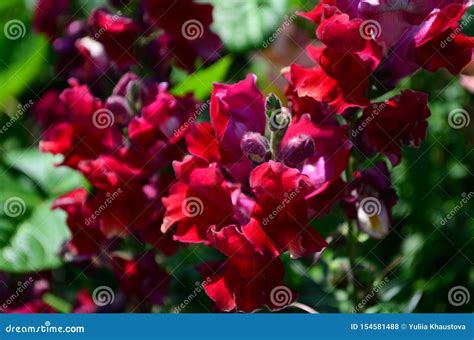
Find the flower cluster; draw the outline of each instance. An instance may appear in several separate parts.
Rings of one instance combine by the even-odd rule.
[[[194,70],[197,61],[207,64],[219,58],[222,50],[221,40],[209,28],[212,22],[212,6],[191,0],[131,1],[112,1],[108,8],[97,8],[90,14],[88,19],[76,18],[80,10],[75,7],[73,0],[37,0],[33,24],[34,28],[48,36],[58,57],[57,67],[60,74],[75,78],[82,82],[88,83],[98,93],[106,93],[111,82],[125,70],[137,65],[150,70],[159,81],[168,80],[172,64],[189,71]]]
[[[55,38],[54,47],[67,61],[74,53],[82,56],[68,67],[69,87],[60,92],[47,92],[34,110],[45,128],[40,147],[41,151],[64,155],[61,165],[81,171],[91,188],[79,188],[57,199],[53,208],[65,210],[72,237],[64,250],[77,258],[89,258],[112,253],[110,262],[124,294],[156,304],[162,303],[169,278],[156,262],[151,248],[132,260],[118,255],[123,239],[134,238],[151,246],[166,256],[172,256],[179,245],[201,244],[222,254],[222,262],[204,265],[198,269],[206,280],[205,292],[221,311],[255,311],[265,306],[271,310],[283,309],[296,300],[296,292],[284,285],[285,268],[281,259],[288,254],[294,259],[313,256],[327,247],[327,242],[316,230],[319,219],[340,203],[349,219],[354,219],[361,230],[376,238],[384,237],[389,232],[392,208],[398,199],[390,181],[390,169],[401,162],[403,146],[418,146],[425,137],[430,113],[427,94],[406,88],[391,98],[386,95],[405,77],[422,68],[432,72],[444,68],[456,74],[470,61],[474,40],[460,33],[458,22],[468,6],[466,1],[352,1],[324,0],[311,11],[299,14],[317,24],[316,36],[325,45],[306,49],[315,63],[311,68],[294,64],[282,70],[288,82],[286,106],[274,95],[265,96],[256,86],[256,76],[251,74],[235,84],[214,84],[209,103],[199,103],[190,95],[180,97],[170,94],[168,84],[163,81],[163,66],[170,58],[191,71],[198,56],[209,62],[214,57],[220,40],[208,29],[212,19],[212,7],[187,0],[170,5],[167,1],[142,1],[140,20],[103,9],[96,9],[87,22],[45,19],[41,13],[65,15],[68,0],[49,10],[50,1],[39,1],[35,26]],[[101,100],[95,97],[85,83],[102,76],[111,64],[116,72],[124,73],[110,94]],[[148,58],[158,62],[154,78],[143,78],[127,70],[130,65],[141,65]],[[190,39],[182,24],[192,20],[200,21],[203,39]],[[195,120],[202,105],[209,106],[210,121]],[[288,295],[283,303],[274,295],[282,286]],[[373,166],[364,169],[361,161],[368,159]],[[449,36],[450,40],[444,51],[441,47]],[[66,34],[55,37],[63,28]],[[133,8],[121,8],[128,13]]]

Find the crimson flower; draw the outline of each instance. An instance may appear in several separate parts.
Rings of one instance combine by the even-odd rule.
[[[418,146],[425,137],[428,124],[426,119],[431,115],[428,105],[428,96],[423,93],[410,90],[405,90],[399,95],[392,98],[385,102],[376,103],[370,108],[366,108],[358,123],[357,131],[362,131],[360,148],[371,154],[371,149],[386,154],[390,159],[394,165],[399,163],[401,159],[401,145]]]
[[[174,239],[183,242],[207,242],[207,233],[209,228],[214,225],[222,227],[232,222],[233,210],[231,195],[231,191],[220,170],[214,165],[207,166],[204,161],[190,157],[187,157],[182,163],[174,162],[174,168],[179,180],[169,188],[169,196],[163,198],[163,204],[166,210],[161,229],[164,233],[176,224]]]
[[[284,267],[279,258],[261,254],[253,246],[242,232],[234,225],[229,225],[219,231],[211,228],[210,232],[211,244],[228,258],[215,274],[211,274],[210,281],[205,287],[206,293],[216,304],[221,311],[229,311],[236,310],[246,312],[251,312],[259,309],[264,305],[274,310],[283,308],[295,300],[296,294],[291,290],[283,285]],[[275,296],[276,292],[280,287],[284,287],[288,296],[283,303]]]
[[[134,48],[140,31],[138,24],[131,19],[120,15],[111,13],[104,9],[96,9],[91,15],[89,19],[89,25],[92,30],[92,37],[96,40],[103,44],[109,58],[115,62],[120,67],[126,66],[132,64],[136,64],[137,60],[135,56]]]

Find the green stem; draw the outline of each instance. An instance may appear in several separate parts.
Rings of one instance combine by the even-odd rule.
[[[347,237],[347,251],[349,259],[349,288],[352,302],[354,307],[359,303],[357,291],[356,287],[355,278],[356,257],[357,237],[358,231],[355,225],[355,221],[348,219],[347,224],[348,224]],[[348,169],[347,167],[346,172],[346,179],[348,184],[352,180],[352,176],[354,167],[355,160],[352,156],[349,161]]]
[[[278,133],[274,132],[271,132],[270,139],[270,145],[272,153],[272,158],[273,160],[277,160],[278,144],[278,139],[276,135]]]
[[[359,303],[357,291],[355,275],[356,259],[357,234],[357,231],[353,220],[348,220],[348,242],[347,242],[349,261],[349,278],[350,288],[349,286],[352,301],[354,307]]]

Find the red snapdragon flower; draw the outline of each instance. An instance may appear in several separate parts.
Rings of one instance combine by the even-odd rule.
[[[112,258],[115,276],[119,284],[120,288],[123,293],[130,297],[138,299],[137,309],[145,300],[158,305],[163,304],[165,293],[170,281],[170,277],[156,262],[154,253],[147,252],[132,259],[117,255]]]
[[[208,295],[222,311],[229,311],[236,310],[246,312],[251,312],[259,309],[265,305],[274,310],[283,308],[295,300],[296,294],[286,287],[287,297],[283,303],[279,304],[279,300],[274,296],[275,290],[283,286],[284,267],[279,258],[262,254],[256,250],[243,233],[234,225],[230,225],[217,232],[214,227],[210,231],[211,244],[228,257],[216,274],[210,276],[211,281],[205,286],[205,290]]]
[[[212,226],[224,227],[233,221],[233,209],[231,197],[231,191],[220,170],[214,165],[208,166],[206,162],[202,160],[190,157],[186,157],[182,163],[174,162],[173,166],[178,179],[178,181],[170,187],[168,196],[163,198],[163,203],[166,209],[161,230],[166,232],[175,225],[174,239],[183,242],[188,242],[192,243],[201,242],[207,242],[207,237],[208,229]]]
[[[331,111],[339,114],[352,107],[366,107],[369,103],[366,92],[368,91],[369,83],[369,77],[378,65],[381,57],[380,52],[373,43],[367,43],[367,48],[357,52],[348,52],[344,50],[339,50],[327,47],[323,49],[309,48],[308,52],[319,65],[310,69],[294,64],[290,65],[289,77],[299,97],[310,97],[319,102],[326,103]],[[347,77],[347,70],[351,69],[351,77]]]
[[[311,192],[312,188],[309,178],[296,169],[287,167],[279,162],[270,161],[259,166],[252,171],[250,178],[250,185],[256,197],[256,204],[251,214],[253,219],[249,224],[243,227],[243,232],[258,252],[271,254],[276,257],[288,249],[293,258],[313,254],[320,251],[327,245],[323,238],[308,223],[308,208],[304,197]]]
[[[70,6],[70,0],[38,0],[35,5],[33,16],[33,25],[34,29],[38,32],[44,33],[51,38],[56,37],[67,19],[68,18],[64,18],[68,11]]]
[[[338,178],[347,167],[352,147],[347,126],[319,126],[312,122],[309,114],[305,114],[297,121],[292,121],[288,129],[282,142],[283,146],[291,140],[294,136],[303,135],[309,136],[313,139],[315,146],[315,151],[312,156],[308,157],[304,163],[301,171],[308,176],[313,186],[314,190],[310,195],[315,195],[321,192],[330,184]]]
[[[176,97],[171,95],[167,90],[167,85],[164,83],[159,85],[156,95],[153,101],[143,107],[140,115],[133,118],[129,126],[129,133],[132,141],[138,148],[149,148],[155,143],[157,139],[168,141],[172,144],[176,143],[182,139],[190,125],[185,123],[192,118],[199,107],[199,103],[190,95],[182,97]]]
[[[415,44],[415,55],[416,61],[426,69],[433,72],[444,67],[452,73],[458,75],[471,59],[474,46],[474,37],[469,37],[462,33],[462,28],[459,23],[463,15],[467,9],[467,5],[457,4],[452,4],[440,10],[433,11],[421,26],[419,30],[415,35],[413,39]]]
[[[208,63],[217,59],[220,55],[222,44],[219,37],[211,31],[210,27],[213,21],[212,14],[213,7],[209,4],[199,3],[192,0],[181,0],[179,1],[167,0],[156,1],[152,0],[145,0],[144,5],[145,14],[143,19],[148,24],[165,30],[166,34],[159,38],[160,42],[166,44],[174,56],[178,65],[190,71],[194,70],[196,61],[198,57],[202,58],[204,63]]]
[[[266,118],[265,113],[265,99],[256,85],[256,75],[249,74],[245,79],[237,83],[228,85],[224,84],[215,84],[211,96],[211,103],[210,112],[212,125],[214,128],[216,136],[219,140],[219,143],[230,163],[237,160],[243,155],[240,149],[240,143],[244,134],[248,132],[257,132],[263,134],[265,131]]]
[[[100,228],[99,221],[91,218],[94,212],[87,200],[88,194],[85,189],[76,189],[56,199],[53,205],[53,209],[63,209],[67,214],[67,224],[71,233],[71,238],[67,244],[68,250],[75,255],[86,256],[91,256],[98,253],[105,243],[106,238]]]
[[[57,118],[44,133],[42,141],[40,143],[40,150],[44,152],[50,152],[54,154],[62,154],[64,159],[62,164],[77,168],[80,161],[95,158],[102,153],[110,152],[122,143],[122,138],[119,130],[113,125],[114,119],[113,113],[107,111],[103,111],[102,103],[91,95],[87,86],[78,84],[75,80],[70,80],[71,87],[63,91],[59,97],[59,102],[56,103],[54,111],[57,114],[62,116]]]
[[[136,56],[134,51],[136,42],[139,36],[140,30],[139,25],[131,19],[118,14],[114,14],[104,9],[96,9],[91,15],[89,19],[89,25],[92,30],[91,34],[93,38],[103,44],[109,58],[115,62],[120,67],[126,66],[132,64],[136,64],[137,62]]]
[[[427,119],[431,113],[428,107],[428,96],[423,93],[410,90],[405,90],[399,95],[392,98],[385,102],[376,103],[371,107],[365,109],[363,115],[359,120],[357,130],[362,131],[361,135],[362,143],[358,143],[361,149],[370,154],[374,154],[374,150],[386,154],[394,165],[400,163],[402,152],[401,145],[418,146],[425,137],[428,124]]]

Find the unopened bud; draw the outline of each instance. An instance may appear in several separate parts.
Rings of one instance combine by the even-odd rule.
[[[126,126],[128,124],[133,113],[126,99],[122,97],[118,96],[112,96],[107,99],[105,107],[113,113],[115,117],[115,121],[118,125],[122,126]]]
[[[249,132],[242,137],[240,145],[243,152],[250,160],[257,163],[261,163],[267,161],[271,158],[270,144],[267,138],[263,136],[259,133],[253,132]]]
[[[132,81],[139,81],[140,78],[135,74],[131,72],[127,72],[129,73],[124,74],[118,82],[116,86],[114,88],[112,94],[115,95],[125,97],[127,96],[127,92],[129,84]]]
[[[283,147],[280,157],[287,166],[294,167],[301,163],[309,157],[310,157],[314,154],[315,148],[314,142],[312,138],[303,134],[301,134],[291,138]]]
[[[268,126],[270,130],[271,131],[275,133],[276,132],[283,134],[284,134],[290,123],[291,123],[292,117],[290,113],[286,108],[282,108],[281,110],[276,110],[271,116],[269,120],[269,124]]]

